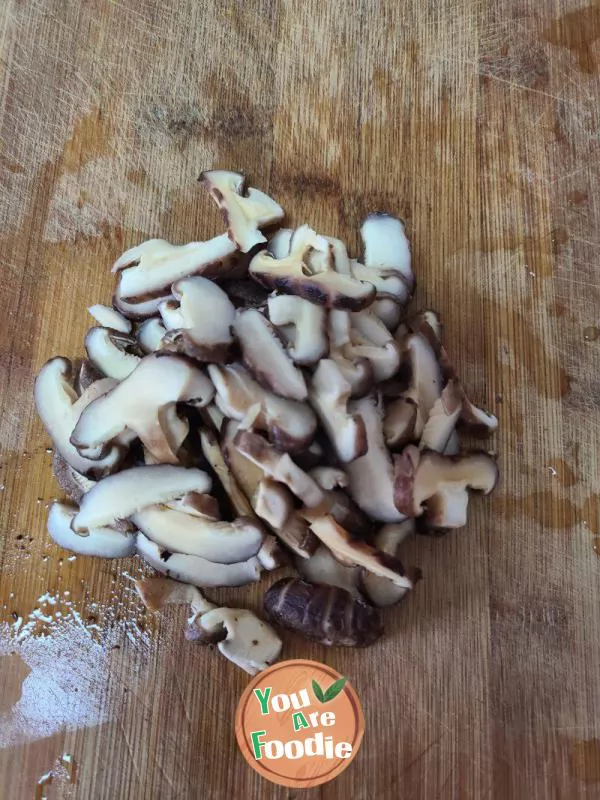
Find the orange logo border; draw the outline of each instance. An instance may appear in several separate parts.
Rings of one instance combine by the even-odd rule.
[[[249,701],[254,698],[254,689],[274,674],[285,669],[301,667],[314,672],[316,676],[326,674],[332,681],[342,677],[335,669],[320,662],[304,659],[295,659],[277,663],[253,677],[241,697],[237,707],[235,719],[235,732],[238,745],[247,763],[264,778],[278,785],[293,788],[311,788],[333,780],[351,764],[359,750],[364,735],[365,727],[364,714],[357,694],[351,683],[346,683],[342,691],[350,702],[355,718],[355,730],[351,741],[352,751],[350,758],[338,759],[328,772],[299,779],[280,774],[274,769],[267,766],[264,759],[257,760],[254,755],[249,735],[244,723]]]

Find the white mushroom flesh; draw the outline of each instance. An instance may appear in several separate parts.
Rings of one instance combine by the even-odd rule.
[[[328,353],[328,341],[326,333],[327,313],[323,307],[314,304],[303,298],[290,295],[269,296],[268,303],[268,312],[271,323],[287,333],[286,328],[291,325],[294,329],[291,335],[292,343],[288,344],[287,352],[294,363],[305,366],[315,364]]]
[[[226,638],[217,643],[218,650],[228,659],[251,675],[255,675],[276,661],[281,652],[282,642],[271,627],[260,620],[250,611],[244,609],[224,608],[217,608],[201,616],[196,623],[208,634],[214,634],[224,628],[227,633]]]
[[[50,508],[47,521],[47,530],[54,542],[60,546],[77,554],[110,558],[122,558],[135,554],[135,535],[128,533],[122,533],[109,526],[98,526],[89,529],[86,536],[79,535],[73,531],[71,524],[77,512],[77,509],[55,501]]]
[[[384,522],[396,522],[405,518],[394,505],[394,472],[391,457],[383,439],[381,404],[375,398],[366,397],[350,403],[350,411],[361,416],[365,425],[367,441],[367,449],[366,454],[345,465],[349,481],[349,493],[361,509],[374,519]]]
[[[177,402],[189,402],[202,406],[208,404],[214,395],[213,386],[201,370],[180,356],[168,354],[150,354],[142,359],[134,371],[115,388],[89,405],[81,416],[70,439],[78,449],[102,446],[112,441],[126,428],[134,432],[153,456],[159,461],[169,463],[178,463],[176,444],[173,439],[171,426],[166,423],[170,414],[174,414],[174,407]]]
[[[197,556],[178,553],[171,553],[153,542],[142,533],[138,533],[136,537],[136,546],[138,554],[151,566],[158,571],[174,579],[200,587],[233,586],[239,586],[258,581],[261,573],[261,567],[257,558],[253,557],[245,561],[229,564],[216,563]]]
[[[90,447],[91,458],[82,456],[69,440],[82,411],[100,395],[117,385],[113,379],[106,379],[93,383],[79,399],[70,381],[72,369],[70,361],[59,357],[50,360],[42,367],[35,381],[34,396],[37,411],[58,452],[78,472],[84,474],[93,474],[99,477],[115,469],[121,459],[122,453],[119,447],[108,447],[106,454],[102,453],[102,447]]]
[[[84,532],[92,528],[113,524],[116,520],[129,518],[138,511],[154,504],[168,502],[182,496],[191,491],[203,493],[211,490],[211,480],[206,473],[198,469],[189,469],[172,465],[155,465],[134,467],[109,476],[96,484],[82,499],[80,509],[73,521],[73,531]]]
[[[280,396],[301,401],[307,398],[307,387],[301,371],[294,365],[270,322],[257,309],[248,309],[238,313],[233,324],[233,329],[240,344],[244,362],[262,386]]]
[[[100,304],[96,304],[88,307],[88,311],[101,327],[108,328],[124,333],[130,333],[132,328],[131,321],[127,319],[114,308]]]
[[[107,328],[96,327],[91,329],[85,338],[85,345],[88,357],[97,369],[108,377],[121,381],[130,375],[140,362],[140,356],[127,351],[126,347],[134,346],[137,341],[130,336],[113,331]]]
[[[174,552],[195,555],[214,562],[228,564],[247,560],[257,554],[264,540],[264,532],[249,519],[240,518],[230,522],[204,520],[195,516],[161,506],[151,506],[137,512],[130,518],[134,525],[150,539],[167,550]]]

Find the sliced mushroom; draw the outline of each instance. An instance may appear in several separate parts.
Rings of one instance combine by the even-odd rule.
[[[270,322],[257,309],[248,309],[237,313],[233,326],[234,331],[240,345],[245,363],[261,385],[280,396],[301,401],[307,398],[307,389],[303,374],[292,362]]]
[[[457,422],[462,409],[462,399],[460,390],[455,380],[449,380],[441,394],[432,407],[422,432],[419,448],[422,450],[426,449],[444,453]]]
[[[268,312],[271,323],[279,328],[292,325],[293,329],[292,340],[287,351],[294,363],[305,366],[315,364],[327,354],[329,344],[326,332],[327,314],[324,308],[300,297],[289,295],[271,295],[268,300]]]
[[[276,624],[329,646],[343,646],[362,647],[370,645],[380,637],[383,632],[383,625],[379,610],[374,608],[361,599],[338,587],[315,584],[293,578],[284,578],[272,585],[265,593],[263,603],[266,612]]]
[[[315,552],[307,559],[295,559],[295,565],[301,577],[312,584],[321,584],[340,587],[353,595],[359,595],[361,568],[356,566],[346,566],[339,562],[327,547],[320,545]]]
[[[367,449],[366,454],[345,465],[349,481],[349,494],[362,510],[374,519],[384,522],[397,522],[404,518],[394,503],[394,471],[390,455],[384,443],[381,403],[377,398],[367,397],[350,403],[350,412],[361,416],[364,421],[367,439]]]
[[[233,508],[238,515],[242,517],[252,516],[252,507],[248,498],[238,483],[227,464],[215,435],[212,431],[202,430],[200,435],[202,451],[206,459],[214,471],[230,501]]]
[[[338,310],[332,310],[329,314],[328,336],[329,340],[329,357],[336,362],[343,376],[351,384],[351,397],[360,397],[366,394],[374,384],[374,376],[372,366],[366,358],[360,357],[349,357],[348,350],[351,343],[350,334],[350,312]]]
[[[105,379],[92,384],[79,399],[71,383],[72,373],[72,364],[66,359],[57,356],[44,364],[36,379],[34,389],[34,397],[36,408],[46,430],[52,439],[56,450],[77,472],[95,477],[101,477],[112,471],[118,466],[123,454],[122,447],[110,447],[104,452],[102,448],[91,452],[94,460],[81,456],[69,440],[79,417],[86,407],[93,403],[100,393],[117,384],[111,379]]]
[[[401,276],[411,294],[414,289],[415,279],[411,264],[411,255],[410,244],[405,231],[404,223],[396,217],[384,212],[375,212],[367,216],[361,226],[361,235],[364,246],[363,262],[367,268],[384,271],[392,271]]]
[[[146,354],[159,350],[161,346],[163,336],[166,334],[166,329],[161,320],[157,317],[153,317],[144,321],[137,330],[137,341],[140,348]]]
[[[155,315],[159,303],[170,297],[170,288],[173,283],[196,274],[208,278],[220,278],[233,277],[239,270],[239,259],[236,246],[225,233],[205,242],[192,242],[181,246],[173,245],[164,240],[152,239],[128,250],[113,265],[112,272],[120,273],[115,298],[117,308],[128,317],[132,312],[142,317]]]
[[[388,444],[395,445],[402,444],[410,438],[419,439],[434,405],[441,395],[442,389],[442,374],[434,351],[425,337],[418,334],[410,334],[404,342],[403,367],[409,377],[408,387],[401,397],[389,404],[385,414],[392,419],[386,426],[389,432]],[[407,403],[416,405],[416,413],[412,435],[408,427],[403,434],[400,421],[408,415]]]
[[[220,522],[207,520],[162,506],[154,505],[140,510],[132,516],[131,520],[139,530],[155,543],[169,551],[197,556],[217,563],[228,564],[244,561],[256,555],[262,546],[265,532],[249,518],[239,518],[231,522]]]
[[[365,542],[355,539],[330,516],[326,516],[314,521],[311,525],[311,529],[321,541],[325,545],[330,549],[334,556],[346,564],[359,566],[374,574],[389,579],[395,584],[408,590],[412,589],[421,576],[420,570],[413,568],[406,570],[398,558],[381,552]]]
[[[399,306],[406,306],[411,298],[411,292],[401,276],[391,269],[374,268],[370,268],[353,259],[351,262],[351,274],[357,280],[370,282],[375,286],[376,292],[376,301],[386,300],[392,300]]]
[[[73,531],[71,524],[77,512],[77,509],[55,501],[50,508],[47,523],[47,529],[54,542],[64,548],[82,555],[97,556],[108,558],[120,558],[132,555],[135,551],[135,538],[132,534],[119,532],[112,527],[100,526],[90,528],[87,536],[83,537]]]
[[[135,321],[142,321],[153,317],[157,314],[162,303],[171,299],[170,290],[170,285],[153,297],[138,302],[125,300],[116,293],[113,296],[113,303],[120,313],[128,319]]]
[[[218,501],[209,494],[194,492],[188,492],[182,497],[165,504],[169,508],[205,520],[218,521],[220,518]]]
[[[162,302],[159,307],[159,311],[163,324],[167,330],[183,328],[185,324],[184,316],[177,302],[174,298],[170,297],[169,299]]]
[[[338,458],[345,463],[352,461],[366,453],[367,445],[365,425],[360,415],[349,412],[348,405],[351,389],[349,382],[345,379],[337,363],[330,359],[322,359],[317,367],[311,379],[309,391],[309,398],[312,406],[316,412]]]
[[[288,488],[282,484],[270,478],[262,478],[259,482],[253,497],[253,507],[257,515],[275,530],[283,529],[290,516],[294,513],[295,508],[293,496]]]
[[[138,554],[151,566],[158,571],[180,581],[201,587],[232,586],[238,586],[258,581],[260,577],[261,569],[258,559],[253,557],[245,561],[229,564],[216,563],[197,556],[171,552],[160,547],[142,533],[138,533],[136,539],[136,546]]]
[[[371,365],[374,377],[377,382],[383,381],[395,375],[400,364],[400,350],[393,336],[382,321],[374,314],[368,310],[351,314],[350,343],[344,347],[344,355],[351,360],[366,358]]]
[[[308,557],[316,548],[318,541],[309,528],[308,524],[294,508],[293,496],[285,486],[265,476],[263,470],[239,452],[233,443],[240,426],[231,421],[225,425],[222,447],[227,464],[246,497],[251,501],[254,511],[271,529],[281,541],[295,553],[303,558]],[[288,511],[290,512],[283,523],[279,522]]]
[[[232,463],[237,474],[241,474],[244,488],[251,500],[254,511],[271,529],[282,542],[301,558],[307,558],[317,546],[317,540],[310,530],[308,524],[295,509],[293,496],[287,487],[280,483],[264,476],[263,471],[237,451],[230,441],[227,446],[232,455]]]
[[[369,517],[361,511],[355,503],[342,490],[334,489],[324,492],[324,499],[318,506],[311,508],[304,507],[298,510],[297,514],[301,515],[306,522],[311,523],[320,517],[330,514],[337,522],[354,536],[368,541],[372,531],[373,524]]]
[[[203,277],[195,276],[175,282],[172,287],[172,293],[179,303],[178,316],[173,322],[161,312],[165,326],[169,329],[162,341],[163,349],[181,352],[200,361],[221,362],[226,359],[233,339],[231,329],[235,316],[235,308],[224,291],[214,282]]]
[[[229,608],[217,608],[200,616],[195,622],[195,630],[186,635],[193,641],[216,642],[219,651],[228,659],[251,675],[255,675],[277,660],[281,652],[282,642],[270,626],[263,622],[249,610]]]
[[[486,438],[498,428],[498,420],[494,415],[475,405],[468,396],[458,377],[445,348],[442,343],[442,328],[438,316],[432,311],[428,310],[420,313],[411,322],[411,327],[427,340],[436,355],[445,379],[455,381],[456,390],[461,396],[461,410],[459,422],[470,435],[480,438]]]
[[[257,554],[257,557],[262,568],[268,571],[272,571],[282,566],[286,561],[285,555],[276,537],[268,533],[264,538],[262,545]]]
[[[240,430],[233,439],[233,445],[239,452],[262,469],[265,475],[284,484],[309,508],[319,505],[324,499],[323,492],[315,481],[295,464],[288,454],[279,452],[260,435]]]
[[[100,304],[96,304],[89,307],[88,311],[94,319],[98,322],[101,327],[110,329],[127,334],[131,332],[132,326],[131,321],[127,319],[117,311],[114,308]]]
[[[214,394],[213,386],[204,373],[183,357],[172,354],[150,354],[142,359],[134,371],[117,386],[89,405],[80,416],[70,440],[79,450],[103,446],[114,440],[126,428],[135,433],[153,457],[162,463],[178,463],[177,454],[180,444],[181,426],[173,425],[176,402],[187,402],[202,407],[210,402]]]
[[[344,470],[338,468],[325,466],[318,466],[309,471],[310,475],[323,490],[328,491],[332,490],[338,487],[343,488],[348,485],[348,478]]]
[[[267,241],[260,229],[280,222],[284,216],[284,210],[270,197],[258,189],[247,186],[245,176],[239,173],[222,170],[209,170],[202,173],[199,180],[207,189],[221,211],[230,238],[242,252],[248,252],[256,245]]]
[[[375,301],[370,308],[372,312],[382,321],[391,332],[395,332],[399,327],[402,316],[402,308],[396,300],[384,297]]]
[[[92,528],[113,524],[116,520],[128,518],[140,510],[157,503],[166,503],[193,491],[202,493],[211,491],[211,480],[207,474],[197,469],[188,469],[172,465],[156,465],[152,466],[137,466],[107,477],[95,484],[83,497],[79,511],[73,521],[73,530],[79,534]]]
[[[430,528],[444,530],[465,526],[469,490],[489,494],[496,486],[499,474],[498,467],[493,457],[486,453],[477,451],[454,457],[450,457],[431,451],[420,452],[415,446],[408,446],[400,455],[395,457],[395,497],[398,508],[408,516],[417,517],[425,512],[425,521]]]
[[[134,352],[137,348],[137,340],[132,336],[112,330],[108,328],[95,327],[89,330],[85,338],[84,343],[89,359],[102,374],[120,381],[130,375],[140,362],[140,356]]]
[[[256,429],[267,432],[271,440],[282,448],[293,452],[304,449],[311,441],[315,433],[317,425],[316,416],[308,404],[279,397],[266,390],[250,377],[249,373],[240,364],[232,364],[225,366],[209,365],[208,372],[217,392],[216,404],[226,416],[239,421],[243,419],[251,408],[258,405],[260,410],[253,423]]]
[[[167,605],[190,605],[193,616],[206,613],[217,607],[205,598],[197,587],[167,578],[153,577],[136,580],[134,584],[140,598],[149,611],[160,611]]]
[[[281,259],[289,255],[291,240],[294,232],[293,229],[281,228],[276,231],[268,241],[267,249],[275,259]]]
[[[362,283],[352,278],[330,270],[314,273],[309,264],[311,253],[316,250],[328,249],[327,243],[308,226],[304,225],[297,229],[292,236],[289,255],[277,260],[267,251],[261,251],[252,259],[249,269],[251,275],[266,288],[279,290],[283,293],[300,296],[316,304],[331,308],[337,308],[357,311],[369,305],[374,300],[375,288],[371,283]]]
[[[386,607],[397,603],[409,592],[405,587],[399,586],[387,578],[364,571],[362,577],[362,587],[370,601],[378,607]],[[397,556],[400,545],[415,529],[414,519],[408,519],[402,522],[384,525],[376,535],[374,543],[377,549],[391,556]]]
[[[416,438],[415,432],[417,420],[417,413],[418,409],[417,404],[411,397],[400,397],[387,404],[383,425],[384,438],[387,446],[393,449],[401,449]]]

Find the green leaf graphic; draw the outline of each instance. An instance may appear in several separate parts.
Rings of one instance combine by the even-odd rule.
[[[334,699],[343,689],[348,679],[346,677],[342,677],[334,682],[325,692],[324,697],[324,702],[328,702]]]
[[[317,681],[313,679],[312,684],[313,691],[317,699],[322,703],[326,702],[325,701],[323,692]]]

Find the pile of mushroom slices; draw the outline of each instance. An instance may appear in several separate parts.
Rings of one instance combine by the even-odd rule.
[[[227,233],[207,241],[177,246],[155,239],[128,250],[113,265],[118,280],[111,308],[99,304],[88,309],[98,323],[85,337],[86,358],[76,364],[57,356],[43,366],[34,386],[38,412],[54,444],[54,473],[69,502],[52,504],[47,522],[51,537],[60,545],[78,553],[108,557],[138,555],[165,577],[140,580],[137,590],[149,608],[158,609],[170,603],[190,603],[193,613],[186,635],[192,641],[217,643],[221,653],[253,674],[278,658],[282,644],[275,631],[248,610],[215,606],[197,588],[246,585],[284,564],[295,566],[300,577],[279,579],[265,594],[264,609],[273,622],[330,645],[365,646],[382,635],[381,608],[398,602],[418,582],[420,570],[404,567],[398,555],[403,541],[412,531],[439,533],[466,525],[469,491],[491,493],[499,477],[494,457],[483,451],[461,452],[459,431],[485,437],[497,427],[497,419],[471,403],[443,346],[440,321],[433,311],[406,314],[414,287],[410,248],[402,221],[386,213],[370,214],[362,224],[363,261],[350,258],[342,241],[318,234],[308,226],[273,231],[283,218],[283,208],[236,173],[210,170],[199,178],[223,212]]]

